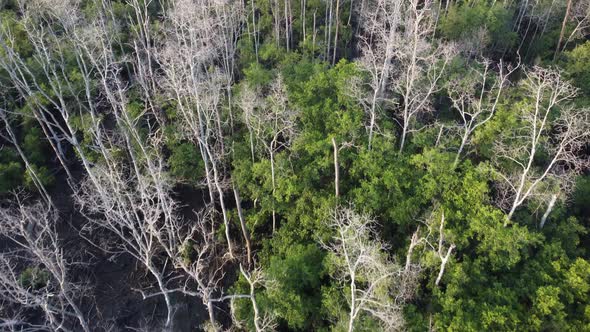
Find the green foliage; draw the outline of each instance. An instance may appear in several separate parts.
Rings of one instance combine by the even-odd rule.
[[[46,145],[46,141],[42,140],[43,136],[42,130],[37,127],[33,127],[27,130],[23,140],[22,147],[29,161],[34,164],[43,164],[45,161]]]
[[[590,217],[590,176],[586,175],[578,178],[575,189],[573,197],[574,197],[573,208],[576,215],[583,217],[588,221]]]
[[[204,165],[200,154],[192,143],[182,143],[175,146],[171,149],[171,154],[168,160],[171,175],[181,181],[187,181],[193,183],[195,183],[201,179],[204,174]]]
[[[21,164],[18,162],[10,162],[6,163],[0,163],[0,194],[7,193],[22,183],[22,172],[23,172]]]
[[[35,165],[31,165],[32,172],[33,171],[41,183],[45,187],[53,185],[55,182],[55,178],[47,167],[43,166],[39,167]],[[33,191],[38,189],[34,182],[30,169],[26,169],[24,176],[24,184],[27,189]]]
[[[512,31],[511,22],[513,14],[513,10],[502,6],[501,4],[494,2],[492,6],[486,1],[478,1],[474,3],[468,2],[458,2],[450,6],[447,15],[441,18],[440,29],[444,37],[453,40],[458,40],[470,38],[475,36],[480,28],[485,28],[488,35],[486,40],[484,40],[484,45],[488,47],[494,47],[493,51],[503,51],[509,49],[514,46],[517,41],[517,34]]]
[[[316,309],[321,307],[321,280],[323,276],[323,265],[324,253],[314,244],[302,245],[298,244],[285,249],[278,255],[271,256],[268,268],[267,276],[277,284],[267,290],[268,301],[273,310],[289,327],[301,330],[308,330],[322,319],[321,313]]]
[[[13,35],[15,43],[11,45],[18,54],[24,57],[28,57],[32,54],[33,48],[32,44],[31,44],[22,24],[18,19],[14,10],[1,10],[4,8],[0,7],[0,29],[4,29],[8,31]],[[16,7],[16,4],[11,4],[9,3],[4,6],[9,7]],[[0,57],[4,55],[4,50],[0,48]]]
[[[42,288],[46,287],[50,279],[49,271],[45,269],[37,267],[27,267],[19,276],[19,281],[22,287],[34,290],[38,290]]]
[[[436,119],[438,123],[413,134],[406,153],[397,153],[396,120],[389,107],[383,107],[371,149],[367,148],[365,104],[350,91],[367,78],[356,62],[359,50],[355,36],[362,33],[354,7],[371,3],[341,0],[337,14],[333,3],[321,0],[293,1],[258,0],[245,2],[245,20],[241,22],[231,96],[219,96],[222,132],[210,136],[213,142],[222,133],[227,154],[218,163],[223,182],[239,188],[245,217],[255,252],[255,260],[271,282],[258,288],[256,298],[262,312],[276,315],[281,331],[345,331],[349,306],[343,293],[350,290],[332,278],[333,261],[318,244],[334,235],[321,223],[337,205],[348,204],[375,217],[379,223],[378,236],[390,246],[388,254],[403,263],[411,236],[419,228],[426,233],[425,220],[440,211],[445,211],[444,242],[456,245],[439,286],[434,285],[441,259],[423,243],[413,254],[422,267],[416,296],[405,308],[406,328],[413,331],[432,329],[455,331],[590,331],[590,263],[587,250],[590,208],[590,179],[587,174],[579,177],[571,200],[557,203],[545,228],[537,229],[539,214],[534,208],[524,209],[507,228],[504,224],[506,216],[494,203],[493,147],[501,135],[514,132],[521,125],[517,111],[531,106],[530,99],[518,85],[518,72],[510,78],[515,87],[507,87],[491,120],[476,130],[469,145],[474,150],[464,162],[454,165],[457,113],[452,111],[444,82],[456,79],[467,88],[478,74],[465,68],[474,67],[473,54],[482,54],[496,63],[514,58],[517,46],[525,61],[538,56],[535,62],[550,61],[558,40],[565,2],[538,1],[533,5],[492,1],[460,1],[449,3],[448,11],[439,13],[438,31],[423,44],[453,41],[462,49],[474,48],[471,55],[460,54],[449,64],[432,104],[434,111],[418,121]],[[56,111],[50,100],[54,83],[65,88],[64,102],[72,113],[68,121],[90,163],[100,163],[102,157],[94,151],[94,138],[90,131],[93,119],[79,101],[86,98],[85,85],[77,60],[73,41],[60,39],[63,31],[55,27],[58,36],[46,38],[61,43],[51,51],[64,57],[51,64],[64,71],[49,79],[36,59],[15,0],[0,0],[0,29],[14,37],[11,46],[31,70],[24,79],[34,79],[40,90],[21,98],[15,88],[1,92],[7,106],[20,112],[15,125],[18,143],[44,186],[58,181],[45,135],[35,122],[34,111],[43,106],[47,115]],[[140,136],[131,141],[132,149],[156,131],[163,134],[169,174],[176,182],[195,184],[204,176],[204,163],[197,145],[181,129],[179,105],[169,94],[157,92],[151,100],[163,118],[155,121],[147,110],[145,98],[134,77],[131,60],[149,55],[130,53],[139,22],[126,0],[111,1],[117,34],[112,37],[117,65],[108,69],[123,81],[128,80],[125,114],[135,121]],[[260,143],[250,152],[250,132],[237,101],[244,87],[254,88],[267,103],[261,111],[272,110],[271,85],[279,77],[283,78],[296,129],[290,137],[280,136],[274,156],[275,182],[273,186],[269,155]],[[0,154],[0,195],[21,186],[36,191],[32,178],[15,149],[2,140]],[[565,52],[559,64],[585,97],[590,97],[590,41]],[[92,79],[89,87],[102,117],[95,120],[109,132],[116,129],[108,109],[103,112],[103,89],[97,79],[101,71],[87,61]],[[148,2],[152,33],[149,41],[157,56],[167,17],[159,1]],[[18,277],[22,285],[39,290],[47,285],[50,276],[43,268],[28,268]],[[100,1],[81,0],[82,22],[94,22],[103,15]],[[245,322],[245,330],[254,330],[250,299],[236,300],[236,317]],[[381,327],[369,315],[360,314],[355,331],[378,331]],[[337,142],[340,197],[335,197],[333,138]],[[184,262],[192,262],[197,254],[191,241],[179,252]],[[249,286],[240,275],[230,287],[235,294],[249,293]],[[336,21],[339,30],[336,54],[342,60],[331,66]],[[123,162],[130,157],[126,148],[113,147],[112,154]],[[546,164],[548,152],[539,148],[534,163]],[[13,86],[6,72],[0,70],[0,87]],[[230,209],[235,206],[227,185],[224,199]],[[285,15],[292,29],[288,46],[285,30]],[[444,138],[436,145],[441,122],[445,124]],[[256,133],[264,139],[274,135],[265,128]],[[382,92],[395,100],[389,81]],[[482,27],[487,33],[483,41],[475,41]],[[156,55],[153,69],[159,78],[160,70]],[[392,72],[397,71],[397,53],[392,61]],[[272,230],[272,214],[276,214],[277,230]],[[216,229],[221,242],[225,225]],[[576,105],[587,104],[587,100],[577,98]],[[66,148],[69,161],[76,155]],[[404,33],[408,27],[399,27],[395,32]],[[237,236],[237,227],[232,227],[232,237]],[[158,79],[155,89],[164,88]],[[237,221],[235,209],[230,218]]]
[[[590,41],[584,43],[579,45],[571,51],[565,53],[565,62],[563,66],[567,75],[571,78],[573,82],[585,95],[590,97]]]
[[[271,81],[273,77],[272,72],[264,68],[261,64],[257,63],[251,63],[249,67],[244,70],[244,74],[246,78],[246,82],[253,87],[262,86],[268,85]]]

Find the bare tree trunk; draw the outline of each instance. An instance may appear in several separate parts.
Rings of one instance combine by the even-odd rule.
[[[348,332],[353,332],[354,330],[354,320],[355,322],[357,308],[356,307],[356,282],[354,273],[352,273],[350,277],[351,281],[350,282],[350,294],[351,298],[349,316],[348,328]]]
[[[370,119],[369,129],[368,144],[368,149],[371,150],[373,136],[374,134],[374,129],[376,122],[376,107],[377,99],[379,92],[380,88],[376,88],[373,93],[373,97],[371,102]]]
[[[332,138],[333,150],[334,158],[335,184],[335,197],[338,198],[339,196],[339,175],[338,154],[338,150],[339,150],[334,137]]]
[[[317,8],[314,12],[313,17],[313,24],[312,41],[312,56],[315,51],[316,39],[317,34],[316,25],[316,20]]]
[[[279,8],[280,10],[279,5],[277,0],[274,0],[273,3],[274,5],[272,9],[275,23],[275,32],[276,44],[278,48],[280,44],[280,29]]]
[[[289,4],[291,0],[286,0],[288,1],[283,1],[284,7],[284,11],[285,31],[285,39],[287,52],[289,52],[290,48],[289,28],[288,11],[288,4]]]
[[[255,0],[251,0],[252,12],[253,34],[254,32],[254,43],[256,59],[257,63],[259,63],[259,52],[258,54],[259,48],[259,44],[258,46],[259,40],[258,33],[256,29],[256,13]]]
[[[274,152],[274,140],[271,144],[270,155],[271,171],[272,193],[272,226],[273,234],[276,230],[276,221],[275,198],[276,187],[275,178],[275,173]]]
[[[541,229],[543,228],[546,222],[549,215],[553,209],[556,202],[558,196],[557,194],[553,194],[546,210],[540,222],[539,227]]]
[[[166,287],[163,282],[161,274],[156,270],[151,261],[143,262],[155,278],[161,291],[165,301],[167,309],[167,313],[165,325],[166,328],[169,328],[171,324],[173,311],[170,295]]]
[[[306,0],[301,0],[301,6],[302,24],[302,31],[303,37],[302,35],[303,41],[304,42],[305,42],[306,36]]]
[[[404,123],[402,129],[401,139],[399,151],[400,155],[402,153],[404,148],[407,135],[408,128],[408,124],[406,120],[404,119]],[[405,116],[403,117],[405,118]]]
[[[568,18],[571,9],[572,1],[573,0],[568,0],[567,4],[566,9],[562,23],[562,25],[559,38],[554,55],[553,60],[555,61],[559,53],[560,47],[564,36]]]
[[[327,31],[327,35],[325,40],[326,44],[326,55],[325,60],[329,62],[330,54],[330,42],[332,34],[331,35],[332,23],[333,17],[332,19],[333,11],[333,0],[329,0],[329,15],[327,23],[328,26]]]
[[[469,137],[469,130],[464,131],[464,135],[462,137],[461,143],[454,160],[453,164],[453,168],[456,168],[459,162],[461,154],[466,144]],[[441,133],[442,131],[442,126],[441,128]]]
[[[213,159],[214,158],[211,153],[209,148],[207,148],[207,151],[211,160],[213,173],[213,178],[215,186],[217,190],[220,205],[225,228],[225,234],[227,242],[228,248],[228,252],[233,259],[233,252],[234,252],[230,234],[229,225],[230,227],[229,219],[227,215],[227,210],[225,205],[224,198],[223,190],[221,187],[219,176],[216,163]]]
[[[452,252],[455,247],[455,245],[451,245],[448,249],[446,254],[445,256],[441,256],[441,265],[440,270],[435,282],[435,285],[438,286],[441,280],[445,270],[446,265],[450,256]]]
[[[411,260],[414,248],[416,247],[419,242],[418,234],[419,232],[419,228],[413,233],[407,253],[406,258],[405,266],[405,270],[404,270],[406,273],[410,271],[411,264]]]
[[[242,211],[241,205],[241,201],[239,193],[237,187],[233,183],[233,188],[234,196],[236,203],[237,210],[243,236],[245,241],[247,252],[247,257],[248,267],[252,267],[252,255],[251,250],[250,237],[245,221]]]
[[[439,147],[438,146],[440,142],[440,138],[441,139],[444,128],[444,124],[441,124],[441,126],[438,134],[437,137],[435,144],[435,147]]]
[[[242,275],[249,285],[249,294],[237,295],[233,295],[231,299],[242,298],[249,298],[254,312],[254,323],[256,332],[261,332],[270,330],[274,330],[275,326],[274,326],[272,317],[262,317],[256,299],[256,286],[263,285],[266,281],[265,277],[259,267],[250,272],[246,272],[240,264],[240,271]],[[271,318],[269,320],[264,318]]]
[[[334,45],[333,54],[332,65],[336,64],[335,63],[337,50],[338,37],[339,29],[339,12],[340,0],[336,0],[336,25],[335,30]]]
[[[209,319],[212,327],[215,331],[219,331],[216,320],[214,314],[214,310],[213,303],[211,300],[207,300],[207,308],[209,316]]]

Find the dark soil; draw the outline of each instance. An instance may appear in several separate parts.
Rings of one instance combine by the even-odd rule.
[[[83,307],[84,311],[88,313],[89,321],[94,331],[102,331],[109,329],[116,331],[132,331],[138,329],[153,331],[160,331],[162,322],[166,319],[166,307],[162,296],[156,296],[144,300],[141,293],[134,289],[152,289],[156,282],[134,258],[126,254],[113,255],[98,248],[80,236],[79,231],[87,221],[80,215],[73,202],[71,189],[65,181],[58,181],[51,191],[54,202],[60,212],[61,222],[58,228],[65,252],[74,254],[78,261],[89,262],[89,265],[77,268],[69,275],[73,280],[89,282],[90,291]],[[172,295],[175,311],[173,318],[172,331],[198,331],[208,315],[201,299],[176,293]],[[203,206],[203,192],[189,188],[179,188],[178,195],[186,206],[181,212],[189,218],[189,214]],[[110,236],[107,232],[93,235],[107,241]]]

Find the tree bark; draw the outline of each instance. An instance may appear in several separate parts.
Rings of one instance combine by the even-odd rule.
[[[333,54],[332,65],[334,65],[335,64],[337,47],[338,40],[339,26],[339,12],[340,0],[336,0],[336,23],[335,30],[334,45]]]
[[[543,228],[546,222],[549,215],[554,207],[555,204],[558,196],[557,194],[552,195],[552,196],[548,206],[540,222],[539,227],[541,229]]]
[[[332,141],[334,158],[335,184],[335,197],[339,199],[339,175],[338,154],[338,147],[336,143],[335,139],[333,136]]]
[[[572,0],[568,0],[566,8],[566,10],[563,21],[562,20],[562,25],[559,38],[554,55],[553,60],[555,61],[558,55],[565,32],[565,31],[570,10],[571,10]]]
[[[247,252],[247,257],[248,267],[252,267],[252,256],[251,251],[250,238],[242,211],[241,204],[241,199],[237,188],[234,183],[233,190],[236,203],[237,210],[243,236],[245,241]]]

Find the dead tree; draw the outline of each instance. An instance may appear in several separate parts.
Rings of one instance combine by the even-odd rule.
[[[568,6],[572,6],[569,12],[569,17],[573,22],[573,28],[570,33],[566,40],[562,44],[563,37],[560,33],[561,40],[556,49],[556,57],[559,52],[563,52],[567,47],[569,43],[577,39],[582,39],[586,37],[589,31],[590,27],[590,1],[586,0],[579,0],[572,4],[568,1]],[[567,13],[564,17],[564,24],[568,18]],[[561,44],[561,50],[559,47]]]
[[[531,198],[547,197],[547,191],[553,191],[559,188],[567,192],[570,188],[574,177],[588,167],[588,161],[580,152],[590,136],[587,112],[573,109],[566,104],[576,95],[576,89],[562,79],[558,71],[536,67],[525,71],[526,77],[522,83],[523,89],[530,97],[524,102],[517,104],[518,118],[518,128],[504,132],[494,146],[496,170],[499,180],[499,191],[498,204],[508,211],[505,226],[507,225],[517,208]],[[540,165],[537,161],[539,152],[545,152],[547,156],[546,161]],[[560,113],[555,118],[558,108]]]
[[[405,271],[411,270],[414,265],[421,266],[420,260],[424,259],[424,255],[434,256],[436,260],[440,261],[440,265],[437,276],[434,283],[435,286],[439,286],[450,258],[456,247],[453,243],[449,244],[444,230],[445,222],[444,210],[440,210],[440,222],[435,222],[438,218],[438,213],[436,209],[424,223],[424,228],[419,227],[413,234],[407,253]],[[420,257],[417,263],[413,263],[413,257],[416,253],[416,249],[421,249],[417,252]]]
[[[362,32],[358,37],[360,42],[361,56],[358,63],[369,75],[368,85],[371,92],[368,98],[362,90],[358,91],[362,84],[351,84],[352,88],[356,87],[354,94],[361,103],[369,117],[368,130],[369,149],[371,146],[374,134],[378,127],[378,121],[382,104],[387,101],[386,88],[392,78],[393,68],[393,62],[397,41],[400,37],[398,29],[404,21],[402,1],[364,1],[357,5],[357,12],[359,16]]]
[[[242,210],[241,204],[241,200],[238,189],[235,184],[232,184],[237,211],[243,237],[245,242],[247,259],[247,263],[249,268],[253,265],[252,259],[252,251],[251,247],[250,236]]]
[[[399,96],[401,104],[395,108],[396,119],[401,128],[400,146],[399,151],[402,153],[409,133],[422,129],[416,123],[420,114],[432,112],[432,96],[442,88],[437,83],[445,72],[446,64],[454,57],[455,49],[453,45],[441,44],[435,45],[428,40],[433,28],[433,21],[430,15],[431,1],[422,2],[417,0],[412,0],[408,9],[408,16],[405,22],[405,31],[396,45],[396,70],[394,74],[397,78],[391,82],[391,90]]]
[[[473,132],[478,128],[486,124],[493,117],[505,87],[509,84],[508,77],[517,69],[519,65],[512,67],[505,67],[502,62],[499,63],[496,70],[488,59],[484,59],[470,67],[468,75],[450,80],[447,84],[447,91],[453,107],[460,115],[461,122],[459,126],[461,131],[461,142],[455,157],[454,166],[456,167],[459,161],[464,148],[469,144]]]
[[[103,244],[102,247],[109,252],[125,253],[131,256],[144,266],[156,281],[160,292],[164,297],[168,311],[166,321],[166,326],[170,326],[173,310],[168,288],[168,282],[169,272],[159,258],[162,253],[161,243],[167,240],[167,234],[161,220],[168,218],[166,209],[173,208],[173,202],[160,202],[162,196],[156,187],[162,184],[156,185],[149,176],[133,177],[128,177],[124,175],[133,171],[125,163],[112,163],[121,171],[117,172],[103,165],[95,165],[93,172],[95,182],[87,180],[81,187],[75,198],[82,211],[91,223],[85,226],[84,236],[89,238],[97,230],[105,229],[116,236],[117,241]],[[145,292],[141,291],[144,298],[150,297]]]
[[[275,331],[277,327],[273,316],[269,314],[261,314],[256,298],[256,289],[261,286],[264,287],[268,282],[264,273],[260,268],[256,268],[249,272],[247,271],[240,264],[240,273],[249,285],[249,290],[248,299],[250,300],[254,314],[254,324],[256,332]],[[244,297],[241,295],[235,295],[238,297]]]
[[[560,49],[563,39],[565,32],[566,27],[572,5],[572,0],[567,0],[567,4],[566,9],[562,23],[561,29],[557,45],[555,50],[554,57],[554,62],[560,50]]]
[[[404,270],[386,255],[386,245],[378,239],[375,228],[376,222],[367,215],[359,215],[351,209],[339,207],[335,209],[327,224],[335,233],[333,240],[329,243],[322,243],[323,247],[330,252],[331,258],[338,268],[332,277],[343,286],[348,285],[346,297],[349,305],[347,328],[349,332],[354,330],[356,321],[362,313],[368,314],[378,320],[385,329],[390,331],[402,329],[404,324],[402,310],[402,305],[408,295],[405,291],[408,285],[403,284],[410,281],[404,278]]]
[[[74,266],[80,263],[67,258],[56,230],[59,215],[46,204],[36,203],[26,206],[20,197],[16,196],[16,206],[0,209],[0,231],[10,242],[7,249],[0,254],[0,294],[3,300],[13,304],[22,309],[34,309],[39,310],[44,314],[45,328],[57,331],[65,331],[79,329],[91,332],[86,315],[81,309],[80,304],[86,290],[84,285],[72,281],[71,270]]]
[[[435,281],[435,285],[438,286],[441,280],[443,275],[450,256],[455,248],[454,244],[449,245],[445,252],[444,246],[445,242],[444,229],[444,224],[445,220],[444,215],[444,210],[441,214],[441,218],[439,232],[438,236],[439,238],[438,245],[436,249],[436,256],[440,259],[441,263],[440,267],[439,272]]]
[[[296,136],[296,119],[298,115],[297,111],[292,108],[288,101],[286,87],[280,74],[275,81],[271,84],[269,96],[264,104],[260,104],[252,102],[248,102],[247,107],[242,108],[244,121],[247,125],[249,130],[260,144],[263,146],[270,159],[270,164],[272,191],[273,202],[276,189],[276,180],[275,157],[278,151],[289,146]],[[276,229],[276,211],[273,203],[272,219],[273,233]]]
[[[0,58],[0,67],[6,71],[11,82],[18,93],[32,110],[32,114],[38,121],[57,157],[71,182],[73,178],[65,156],[65,149],[62,142],[66,141],[76,149],[80,146],[74,136],[75,131],[72,121],[73,114],[77,111],[76,106],[67,102],[67,95],[75,95],[71,82],[65,74],[65,66],[63,54],[63,39],[58,37],[45,21],[55,21],[65,29],[71,27],[76,18],[75,7],[68,2],[63,2],[50,8],[42,1],[36,1],[25,7],[21,2],[21,9],[23,16],[23,27],[34,51],[34,55],[31,61],[25,61],[16,50],[16,41],[12,31],[5,29],[0,29],[0,48],[3,52]],[[32,66],[38,66],[41,70],[40,77],[37,77]],[[40,84],[40,79],[45,79],[49,82],[45,87]],[[69,15],[62,15],[69,10],[73,12]]]
[[[338,157],[339,149],[337,145],[336,141],[334,137],[332,137],[333,152],[334,158],[334,165],[335,177],[334,181],[335,187],[335,198],[339,198],[340,194],[339,193],[339,168]]]
[[[362,57],[359,63],[369,74],[369,85],[372,97],[363,99],[362,103],[369,114],[369,141],[371,141],[377,124],[378,114],[381,105],[386,104],[394,109],[395,121],[401,126],[400,145],[400,152],[402,152],[409,133],[422,129],[416,123],[420,114],[432,112],[432,95],[441,89],[437,82],[443,75],[446,65],[454,55],[454,46],[442,43],[434,45],[430,40],[435,23],[431,17],[432,1],[421,1],[413,0],[406,3],[399,1],[390,2],[378,0],[361,3],[360,11],[362,32],[360,37]]]
[[[195,215],[195,219],[188,222],[178,219],[170,225],[169,232],[174,235],[173,240],[163,244],[175,269],[182,272],[186,277],[175,290],[191,296],[199,297],[208,310],[210,324],[215,330],[219,330],[219,325],[215,317],[215,304],[226,299],[220,297],[222,290],[222,281],[225,276],[225,269],[230,257],[226,255],[219,255],[221,248],[216,240],[216,236],[210,225],[214,220],[215,210],[210,206]]]
[[[558,194],[553,194],[550,199],[547,206],[546,210],[542,217],[540,222],[539,223],[539,227],[541,230],[544,226],[550,214],[553,209],[558,198],[559,197]]]
[[[254,115],[261,108],[265,107],[265,103],[261,95],[259,89],[252,88],[247,85],[244,85],[241,90],[238,102],[238,105],[242,111],[242,119],[246,125],[249,133],[249,139],[252,162],[256,161],[255,152],[255,141],[254,130],[258,125],[256,118]]]
[[[206,1],[177,0],[170,3],[166,13],[166,38],[159,50],[158,59],[162,72],[160,79],[167,96],[178,106],[182,133],[198,145],[205,165],[206,180],[211,202],[217,201],[221,209],[229,251],[233,252],[229,231],[230,225],[223,194],[228,188],[228,175],[225,171],[225,157],[227,152],[224,145],[224,130],[225,124],[221,114],[222,96],[223,89],[228,87],[231,81],[234,51],[230,50],[234,36],[228,32],[236,28],[231,24],[239,24],[239,20],[232,18],[232,7],[228,8],[222,3],[213,3]],[[220,60],[224,65],[218,66]]]
[[[333,149],[334,170],[335,176],[334,174],[335,197],[338,198],[340,197],[340,168],[338,159],[340,150],[351,147],[354,147],[354,144],[350,142],[343,142],[339,144],[337,143],[335,138],[333,136],[331,140]]]

